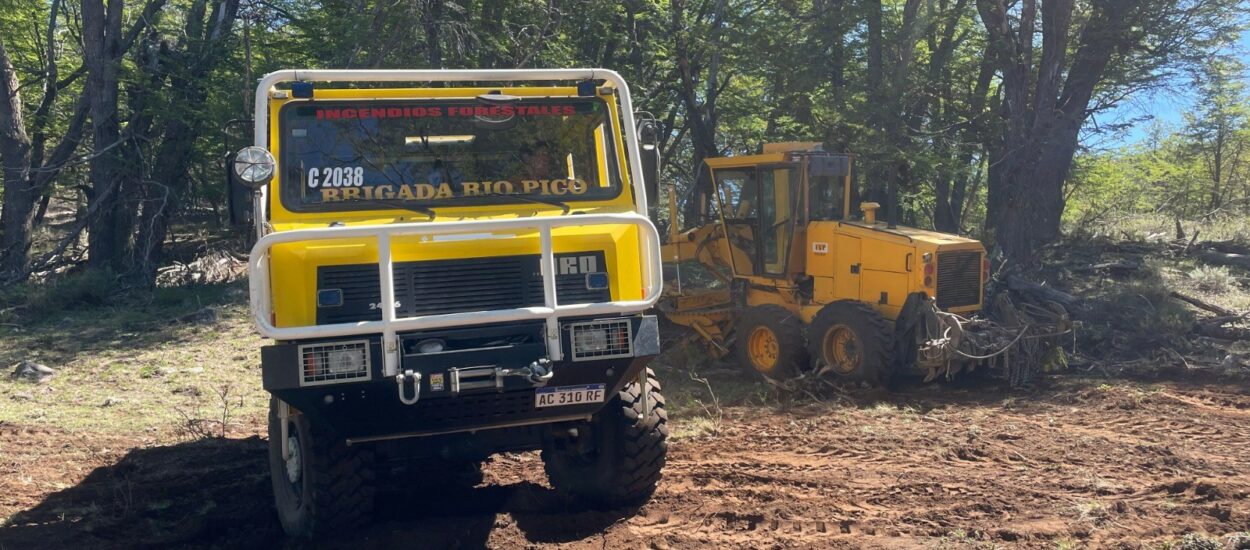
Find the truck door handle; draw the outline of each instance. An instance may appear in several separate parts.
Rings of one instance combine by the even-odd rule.
[[[860,268],[861,264],[859,263],[855,263],[850,266],[850,272],[853,274],[859,274],[860,272]]]

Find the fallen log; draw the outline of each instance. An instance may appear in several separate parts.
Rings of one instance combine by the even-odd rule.
[[[1239,254],[1220,252],[1212,250],[1198,250],[1192,254],[1200,261],[1205,263],[1226,266],[1232,266],[1250,269],[1250,255]]]
[[[1250,255],[1250,245],[1231,240],[1225,240],[1223,241],[1204,241],[1196,244],[1196,248],[1201,249],[1208,249],[1228,254],[1245,255]]]
[[[1023,294],[1031,294],[1046,300],[1056,302],[1070,309],[1080,302],[1080,298],[1062,291],[1040,284],[1025,279],[1017,275],[1009,275],[1007,278],[1008,289]]]
[[[1201,322],[1194,324],[1193,331],[1197,335],[1226,340],[1250,340],[1250,329],[1224,326],[1220,324]]]
[[[1081,272],[1091,272],[1105,271],[1113,276],[1122,277],[1134,273],[1142,267],[1142,263],[1129,260],[1117,260],[1090,265],[1074,267],[1072,271]]]
[[[1237,313],[1228,309],[1181,293],[1176,291],[1172,291],[1168,294],[1172,297],[1206,311],[1222,316],[1230,317],[1240,315]]]

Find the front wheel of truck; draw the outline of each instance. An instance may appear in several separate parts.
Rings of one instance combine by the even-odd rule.
[[[640,504],[650,498],[656,487],[666,460],[668,427],[660,385],[649,368],[646,376],[647,392],[645,399],[639,382],[629,383],[592,419],[584,440],[554,439],[544,444],[542,457],[549,482],[557,492],[589,505],[606,508]]]
[[[348,446],[345,441],[326,429],[313,425],[306,416],[293,411],[287,420],[287,439],[290,444],[290,451],[287,458],[282,457],[280,405],[278,398],[271,398],[269,416],[269,460],[276,507],[284,531],[290,536],[304,538],[326,535],[341,529],[356,527],[369,519],[374,505],[374,487],[371,466],[371,452],[366,449]]]

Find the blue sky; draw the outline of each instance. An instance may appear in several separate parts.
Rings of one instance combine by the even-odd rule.
[[[1096,117],[1096,122],[1125,122],[1142,117],[1150,117],[1135,124],[1121,136],[1112,137],[1108,136],[1095,137],[1085,145],[1096,148],[1111,148],[1136,143],[1148,138],[1153,127],[1158,124],[1171,128],[1178,128],[1184,123],[1183,115],[1193,107],[1194,99],[1190,89],[1186,86],[1132,97],[1111,113]],[[1250,32],[1243,32],[1239,38],[1236,48],[1238,56],[1250,68]],[[1250,80],[1250,74],[1245,74],[1245,78]]]

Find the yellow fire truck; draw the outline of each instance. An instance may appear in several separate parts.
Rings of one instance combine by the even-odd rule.
[[[617,73],[600,69],[556,70],[372,71],[335,70],[281,71],[265,76],[256,90],[253,144],[228,158],[235,183],[251,188],[257,241],[250,255],[250,296],[255,325],[275,343],[262,349],[263,386],[272,394],[269,431],[271,473],[277,509],[286,532],[307,537],[370,519],[377,484],[392,475],[436,476],[434,465],[476,463],[496,452],[539,449],[552,487],[588,504],[617,505],[649,498],[665,461],[667,426],[660,385],[645,366],[659,351],[658,321],[644,312],[654,305],[662,290],[658,232],[646,215],[648,198],[654,198],[659,164],[650,121],[636,120],[627,85]],[[398,464],[422,464],[406,471]]]

